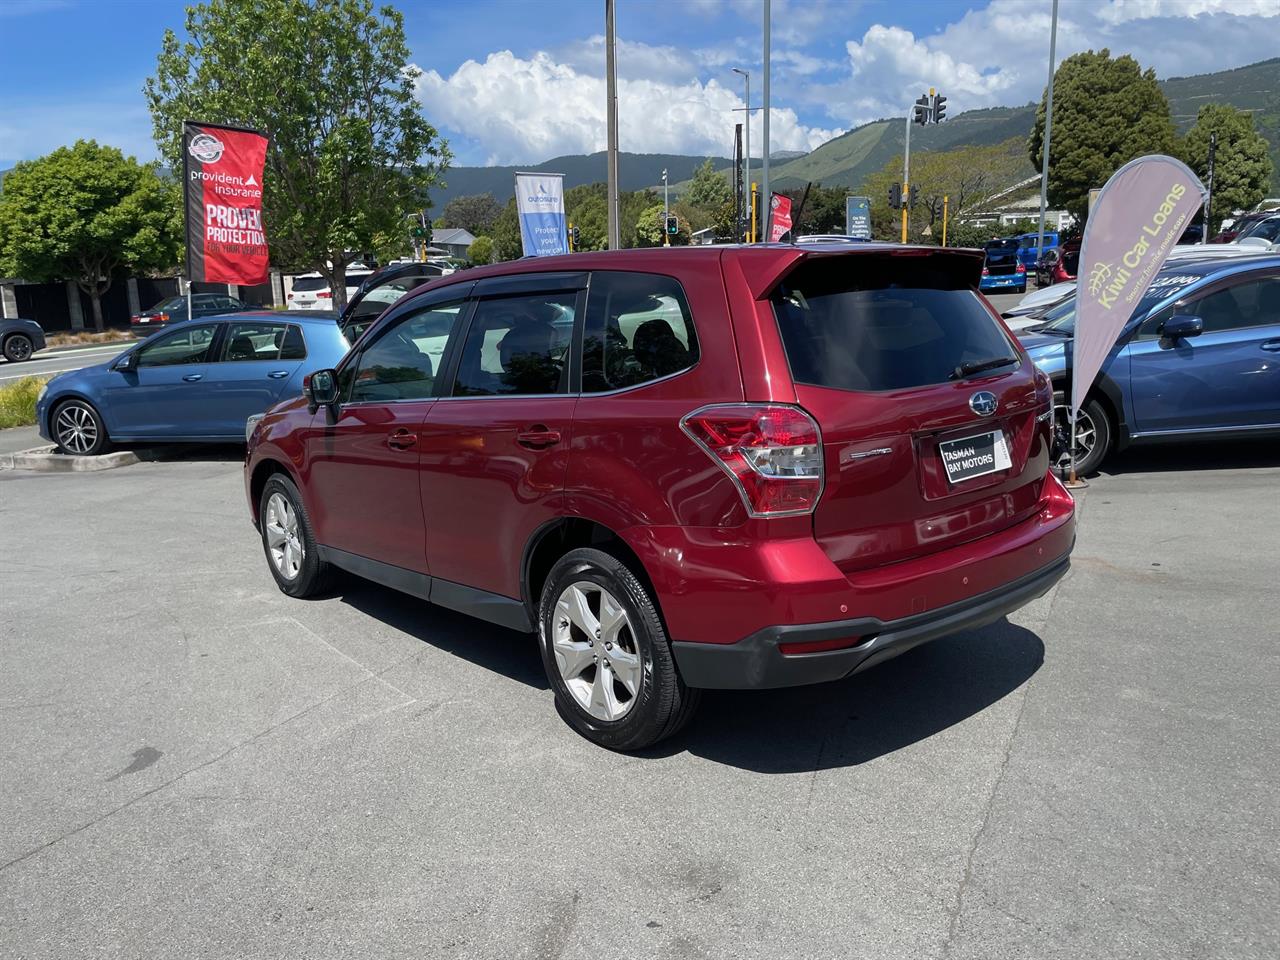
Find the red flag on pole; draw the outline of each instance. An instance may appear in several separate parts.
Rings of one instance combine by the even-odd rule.
[[[779,242],[792,228],[792,199],[783,195],[774,194],[771,199],[771,212],[769,236],[769,242]]]
[[[269,256],[262,220],[262,181],[268,138],[259,131],[188,121],[183,123],[184,190],[186,219],[187,274],[189,281],[255,285],[268,281]]]

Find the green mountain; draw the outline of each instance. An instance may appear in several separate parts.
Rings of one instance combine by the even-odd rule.
[[[490,192],[500,202],[506,202],[514,193],[515,172],[564,173],[566,190],[576,186],[605,181],[607,177],[605,152],[598,152],[590,155],[566,155],[532,165],[481,167],[452,167],[445,172],[446,187],[431,189],[432,208],[438,213],[454,197]],[[663,168],[667,169],[670,184],[690,179],[695,169],[705,161],[707,157],[660,154],[637,154],[619,153],[619,190],[624,191],[641,190],[661,183]],[[731,161],[725,158],[713,158],[719,164],[730,165]]]

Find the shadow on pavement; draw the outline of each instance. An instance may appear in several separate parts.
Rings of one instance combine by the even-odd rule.
[[[241,443],[198,444],[188,443],[173,443],[156,445],[136,446],[121,443],[120,449],[129,449],[143,462],[168,462],[173,461],[196,462],[243,462],[245,458],[245,445]]]
[[[506,629],[361,579],[353,575],[343,575],[335,592],[341,601],[360,611],[439,649],[471,662],[480,668],[501,674],[540,690],[549,689],[536,641],[532,635]]]
[[[1261,439],[1250,441],[1191,442],[1133,446],[1118,454],[1114,454],[1103,463],[1100,473],[1111,476],[1137,473],[1280,467],[1280,442],[1275,439]]]
[[[641,756],[664,757],[683,751],[717,762],[761,773],[789,773],[858,765],[926,739],[966,719],[1008,695],[1033,676],[1043,663],[1044,644],[1033,632],[1003,620],[981,630],[933,641],[854,677],[824,685],[768,691],[707,691],[698,712],[685,732]]]

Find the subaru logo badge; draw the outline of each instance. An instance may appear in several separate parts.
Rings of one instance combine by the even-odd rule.
[[[989,391],[980,391],[970,396],[969,405],[972,411],[979,416],[985,417],[994,414],[998,405],[997,397]]]

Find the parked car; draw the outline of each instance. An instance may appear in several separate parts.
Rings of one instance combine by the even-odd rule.
[[[339,320],[339,326],[349,342],[354,343],[359,337],[386,308],[397,301],[408,292],[432,280],[448,275],[439,265],[428,262],[405,261],[393,263],[372,273],[363,281],[350,298]]]
[[[1081,410],[1074,439],[1077,470],[1084,475],[1097,469],[1109,453],[1135,443],[1168,442],[1235,437],[1264,439],[1280,436],[1280,256],[1185,260],[1166,265],[1136,307],[1119,336]],[[1057,428],[1065,439],[1069,434],[1067,404],[1070,391],[1070,348],[1074,335],[1076,301],[1071,298],[1046,315],[1044,324],[1018,334],[1030,357],[1053,380]]]
[[[286,298],[289,309],[306,309],[329,310],[334,308],[333,297],[329,280],[317,272],[298,275],[293,279],[291,289]],[[370,268],[360,263],[354,263],[348,266],[345,278],[348,302],[358,289],[368,278],[372,272]]]
[[[1057,231],[1045,231],[1043,249],[1039,245],[1040,236],[1038,231],[1021,235],[1015,238],[1018,242],[1018,258],[1028,273],[1033,273],[1037,261],[1043,253],[1058,246],[1059,242],[1059,235]]]
[[[1045,255],[1037,260],[1035,267],[1036,284],[1042,287],[1076,280],[1081,242],[1079,238],[1064,242],[1059,248],[1046,251]]]
[[[238,299],[225,294],[196,293],[191,296],[191,312],[188,312],[188,298],[184,296],[172,297],[139,314],[130,317],[131,333],[137,337],[147,337],[171,325],[191,319],[259,309]]]
[[[1239,233],[1233,242],[1235,246],[1275,250],[1280,241],[1280,213],[1253,222]]]
[[[1050,472],[1051,389],[976,290],[983,262],[981,251],[865,245],[839,247],[771,245],[582,253],[481,267],[431,282],[387,309],[336,368],[312,373],[302,397],[274,406],[252,431],[245,466],[246,495],[272,577],[289,597],[316,595],[335,567],[516,630],[535,633],[560,712],[581,735],[613,749],[638,749],[672,734],[690,717],[702,688],[777,687],[837,680],[930,639],[991,622],[1046,591],[1065,572],[1074,537],[1073,500]]]
[[[1230,243],[1235,240],[1250,227],[1256,223],[1274,214],[1275,210],[1271,211],[1245,213],[1231,220],[1224,220],[1222,230],[1208,241],[1212,244],[1221,244]]]
[[[1075,281],[1068,282],[1041,288],[1027,294],[1023,298],[1015,307],[1001,314],[1004,319],[1008,320],[1039,317],[1066,298],[1074,295]]]
[[[93,455],[107,451],[112,443],[244,440],[246,417],[264,411],[276,401],[300,394],[303,377],[312,370],[334,366],[346,352],[347,345],[332,314],[325,316],[294,312],[257,311],[181,322],[103,363],[57,375],[41,390],[36,409],[40,434],[68,454]]]
[[[1018,238],[997,238],[984,243],[985,261],[981,274],[979,289],[984,292],[995,291],[1004,291],[1025,293],[1027,280],[1026,268],[1018,258]]]
[[[46,347],[46,341],[43,329],[36,321],[17,318],[0,318],[0,353],[8,362],[22,362],[30,359],[33,353]]]

